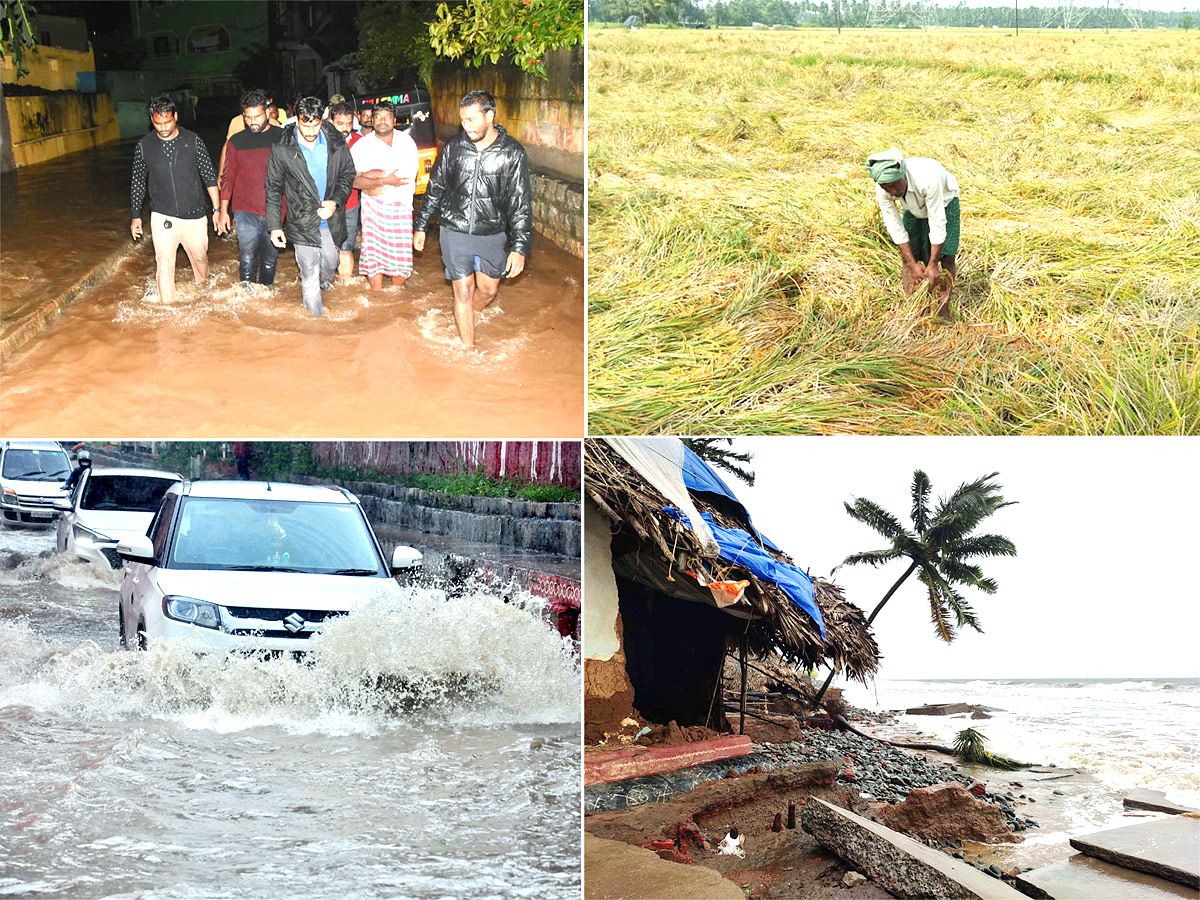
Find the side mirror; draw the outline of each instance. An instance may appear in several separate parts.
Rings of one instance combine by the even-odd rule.
[[[422,559],[422,554],[418,551],[410,547],[401,545],[395,548],[392,555],[391,566],[393,574],[399,572],[413,569],[421,565]]]
[[[53,502],[53,507],[56,511],[65,512],[71,512],[73,509],[73,503],[69,497],[64,497],[60,498],[56,498]]]
[[[116,547],[117,554],[124,560],[128,562],[135,562],[153,566],[156,562],[152,541],[147,536],[137,535],[121,540]]]

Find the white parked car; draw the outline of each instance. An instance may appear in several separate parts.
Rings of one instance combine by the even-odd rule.
[[[34,441],[8,440],[0,444],[0,515],[6,524],[51,525],[56,514],[54,502],[67,496],[64,484],[72,470],[70,458],[61,445],[53,441]]]
[[[132,468],[91,468],[84,469],[70,496],[56,501],[55,508],[60,512],[57,528],[57,550],[61,553],[72,553],[81,558],[117,569],[121,568],[122,562],[116,551],[117,544],[123,539],[146,534],[167,490],[183,479],[178,473]]]
[[[356,496],[341,488],[245,481],[180,482],[168,490],[146,536],[129,537],[118,544],[117,553],[128,563],[121,587],[119,626],[122,646],[143,649],[156,640],[179,642],[199,652],[246,651],[296,651],[331,618],[351,612],[376,597],[399,597],[400,588],[393,574],[419,565],[422,554],[408,547],[397,547],[388,563]]]

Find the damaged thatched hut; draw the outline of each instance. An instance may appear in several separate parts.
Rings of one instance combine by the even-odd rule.
[[[636,711],[644,721],[728,730],[721,703],[723,665],[728,649],[765,658],[778,657],[802,669],[831,664],[849,677],[865,681],[878,667],[878,649],[860,609],[847,603],[836,585],[810,577],[755,527],[747,510],[712,469],[676,438],[589,438],[585,445],[585,622],[584,626],[585,736],[592,743]]]

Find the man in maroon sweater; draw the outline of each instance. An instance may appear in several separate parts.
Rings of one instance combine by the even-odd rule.
[[[231,225],[229,212],[232,207],[239,245],[240,281],[272,285],[275,277],[278,249],[271,243],[266,225],[265,189],[266,171],[271,147],[282,138],[282,129],[273,125],[268,119],[266,107],[268,99],[262,90],[249,90],[241,103],[246,129],[235,134],[227,141],[225,149],[226,162],[220,189],[221,209],[215,225],[218,233],[226,233]]]

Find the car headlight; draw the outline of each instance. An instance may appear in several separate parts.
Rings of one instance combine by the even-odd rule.
[[[105,543],[116,543],[116,539],[95,531],[79,524],[75,524],[72,529],[74,541],[78,547],[82,547],[86,549],[94,549],[98,544]]]
[[[221,619],[220,608],[213,604],[190,597],[168,595],[163,598],[163,614],[170,619],[206,628],[221,629]]]
[[[8,489],[3,489],[3,503],[11,505],[16,505],[18,502],[16,490]]]

